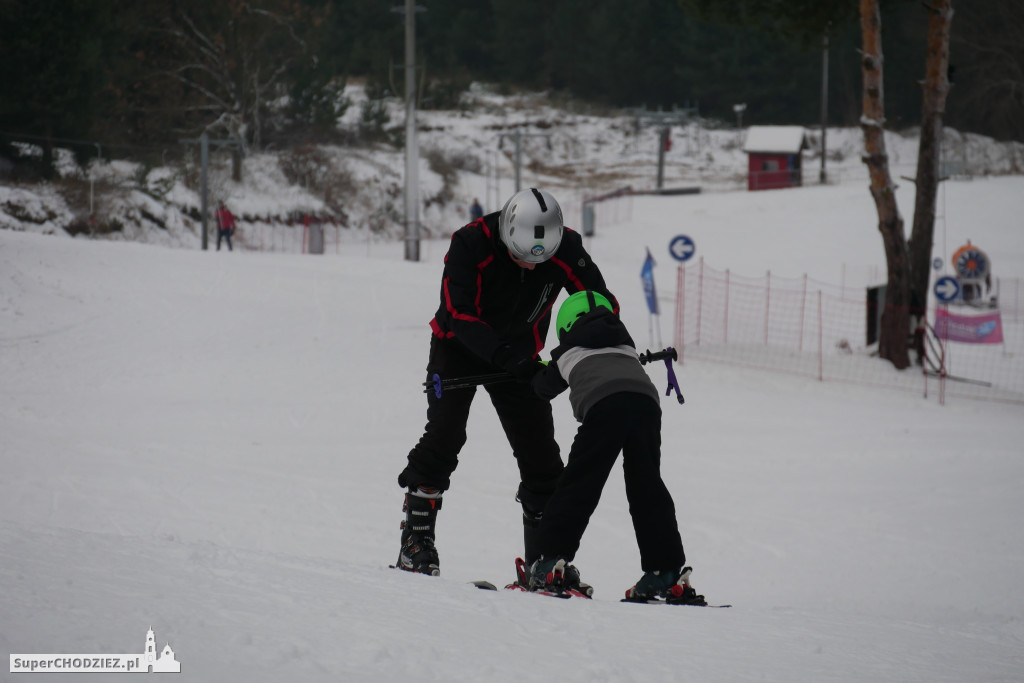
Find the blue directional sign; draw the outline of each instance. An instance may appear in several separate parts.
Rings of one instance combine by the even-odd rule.
[[[673,258],[679,261],[683,262],[691,258],[694,254],[696,249],[695,244],[692,239],[685,235],[679,235],[670,240],[669,251]]]
[[[933,290],[939,301],[943,303],[947,303],[959,297],[961,288],[957,279],[949,276],[944,276],[936,281]]]

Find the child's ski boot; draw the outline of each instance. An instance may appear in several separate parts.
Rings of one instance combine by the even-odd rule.
[[[524,562],[521,569],[517,560],[517,569],[520,574],[520,583],[525,583],[527,590],[563,595],[566,597],[573,596],[589,598],[593,595],[593,588],[580,580],[579,570],[562,558],[548,559],[542,556],[527,570]]]
[[[699,595],[688,581],[692,570],[689,566],[681,569],[646,572],[636,584],[625,592],[625,601],[632,602],[658,602],[662,600],[669,604],[707,606],[704,595]]]

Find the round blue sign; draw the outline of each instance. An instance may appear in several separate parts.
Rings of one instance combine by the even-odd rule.
[[[945,303],[952,301],[960,295],[960,285],[957,279],[949,276],[945,276],[937,280],[933,288],[934,293],[940,302]]]
[[[669,246],[669,251],[672,257],[677,260],[683,262],[689,259],[694,255],[696,247],[692,239],[685,235],[678,235],[671,240]]]

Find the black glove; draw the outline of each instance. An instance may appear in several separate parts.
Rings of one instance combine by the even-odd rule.
[[[508,370],[511,374],[515,376],[516,381],[521,383],[530,384],[533,377],[544,369],[544,365],[537,360],[532,358],[523,358],[512,368]]]
[[[513,376],[518,383],[529,383],[535,374],[544,368],[543,364],[531,357],[517,357],[513,356],[510,346],[506,344],[501,346],[495,351],[492,362]]]
[[[562,377],[556,365],[552,362],[550,365],[542,366],[543,370],[535,374],[531,379],[531,386],[535,394],[546,400],[550,400],[569,387]]]

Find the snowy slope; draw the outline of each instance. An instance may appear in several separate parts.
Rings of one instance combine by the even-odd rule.
[[[188,681],[852,681],[1011,681],[1024,679],[1024,544],[1019,522],[1024,516],[1024,414],[1019,406],[958,401],[947,405],[891,392],[688,363],[678,369],[687,404],[664,403],[664,474],[676,501],[696,588],[729,610],[636,606],[617,601],[640,573],[621,480],[614,474],[575,561],[597,594],[589,603],[475,590],[469,580],[509,581],[522,541],[515,466],[485,396],[475,403],[468,442],[438,525],[443,577],[434,579],[388,570],[396,554],[402,492],[394,480],[424,423],[422,374],[444,243],[430,243],[424,263],[404,263],[400,245],[343,247],[339,256],[199,252],[118,242],[71,240],[0,230],[0,649],[7,653],[140,653],[151,625],[161,648],[169,642]],[[741,272],[809,273],[834,281],[842,263],[877,264],[882,251],[865,187],[839,186],[774,193],[635,198],[630,222],[602,227],[590,245],[640,344],[648,323],[638,276],[645,244],[657,253],[663,292],[672,278],[665,245],[672,233],[689,232],[708,259]],[[1024,249],[1017,225],[1024,180],[1004,178],[948,185],[947,214],[981,218],[958,223],[1006,275],[1024,272]],[[566,398],[555,403],[558,439],[566,451],[575,429]],[[0,680],[48,681],[55,674],[13,674],[2,668]]]

